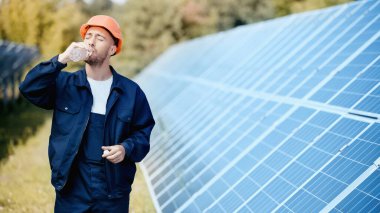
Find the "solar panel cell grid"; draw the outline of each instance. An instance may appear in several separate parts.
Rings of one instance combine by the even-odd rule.
[[[285,212],[380,212],[379,158],[380,146],[380,69],[380,1],[368,0],[294,15],[236,28],[232,30],[196,39],[173,46],[150,65],[136,78],[147,94],[157,120],[156,130],[152,134],[151,151],[143,163],[143,170],[150,186],[157,210],[161,212],[266,212],[270,211]]]

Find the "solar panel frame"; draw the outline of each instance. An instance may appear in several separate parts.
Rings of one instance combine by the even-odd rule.
[[[153,109],[157,109],[160,130],[153,133],[152,152],[143,163],[143,171],[148,180],[157,210],[165,212],[180,211],[238,212],[262,210],[287,212],[315,210],[339,212],[353,209],[361,211],[380,209],[376,202],[377,197],[370,195],[369,188],[360,188],[366,184],[380,188],[373,180],[378,172],[378,144],[361,138],[379,123],[379,80],[376,70],[379,58],[380,16],[380,4],[376,1],[362,1],[321,10],[294,15],[247,26],[186,42],[173,47],[162,55],[137,78],[152,94]],[[366,201],[375,205],[354,206],[349,203],[362,197]],[[325,187],[328,182],[334,187]],[[239,61],[238,55],[244,55]],[[165,83],[156,84],[157,80]]]

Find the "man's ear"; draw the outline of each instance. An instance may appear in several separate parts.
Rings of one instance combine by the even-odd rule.
[[[114,45],[112,45],[109,51],[109,52],[111,56],[115,54],[116,52],[116,46]]]

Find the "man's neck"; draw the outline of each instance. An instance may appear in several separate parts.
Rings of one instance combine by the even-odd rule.
[[[111,69],[110,68],[109,63],[104,63],[101,65],[90,65],[86,63],[86,68],[85,66],[87,77],[91,77],[89,78],[100,81],[109,79],[112,75]]]

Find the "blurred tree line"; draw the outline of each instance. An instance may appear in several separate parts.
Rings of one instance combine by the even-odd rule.
[[[0,8],[0,33],[1,39],[15,42],[24,43],[28,45],[36,45],[40,50],[43,55],[47,55],[56,54],[65,48],[70,42],[78,39],[78,29],[83,21],[85,21],[85,16],[80,10],[77,3],[66,1],[64,2],[52,0],[38,0],[34,1],[24,0],[2,0]]]
[[[124,49],[121,54],[113,59],[115,64],[124,73],[137,73],[170,45],[178,42],[208,34],[229,29],[241,25],[247,24],[302,11],[321,8],[350,1],[348,0],[223,0],[129,0],[122,4],[116,4],[109,0],[33,0],[0,0],[0,39],[8,40],[37,46],[45,59],[61,52],[73,41],[80,41],[79,27],[95,14],[105,14],[113,16],[119,21],[124,32]]]

